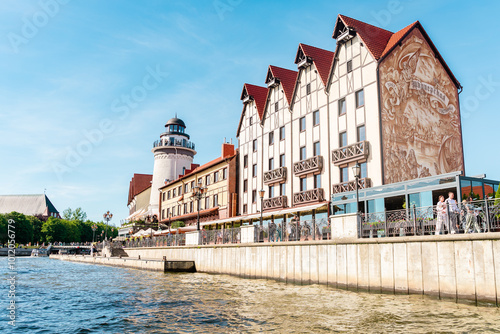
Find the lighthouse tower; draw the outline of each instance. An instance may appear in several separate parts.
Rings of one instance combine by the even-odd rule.
[[[154,155],[154,166],[150,202],[148,211],[152,215],[156,214],[159,219],[159,188],[166,183],[177,179],[180,174],[183,174],[185,169],[189,169],[193,161],[193,158],[196,153],[194,143],[189,141],[190,137],[185,131],[186,125],[181,119],[176,117],[169,120],[165,126],[166,131],[160,135],[160,139],[154,142],[152,151]]]

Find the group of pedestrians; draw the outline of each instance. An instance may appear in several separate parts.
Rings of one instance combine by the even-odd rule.
[[[474,206],[472,202],[474,198],[463,199],[461,209],[454,197],[454,192],[448,192],[448,198],[445,199],[443,195],[439,195],[439,200],[436,206],[437,216],[436,229],[435,234],[438,235],[446,229],[449,233],[454,234],[459,232],[460,224],[461,222],[465,233],[474,232],[480,233],[481,229],[479,223],[480,218],[478,211]]]

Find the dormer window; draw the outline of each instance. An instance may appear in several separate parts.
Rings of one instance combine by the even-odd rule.
[[[337,37],[337,41],[340,42],[346,42],[351,39],[355,36],[355,32],[349,28],[348,27],[344,27],[344,28]]]
[[[267,83],[267,87],[270,88],[278,86],[280,82],[278,78],[272,77],[271,79],[266,82]]]
[[[309,57],[305,56],[301,58],[297,64],[298,68],[305,68],[311,65],[312,63],[312,59]]]
[[[251,102],[253,99],[251,96],[247,95],[243,98],[243,103],[245,104]]]

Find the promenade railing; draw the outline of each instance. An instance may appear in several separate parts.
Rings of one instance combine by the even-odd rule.
[[[211,230],[201,229],[201,244],[205,245],[222,244],[233,244],[241,242],[241,228],[234,228],[218,229]]]
[[[123,243],[123,247],[127,248],[150,247],[173,246],[184,246],[186,243],[186,234],[170,234],[172,235],[160,236],[156,236],[147,238],[137,239],[128,240]]]
[[[255,242],[276,242],[303,241],[326,240],[331,239],[331,230],[327,218],[320,218],[322,219],[317,219],[297,221],[283,222],[277,224],[271,223],[261,226],[257,223],[255,226]]]
[[[473,233],[496,232],[500,232],[500,199],[484,199],[465,202],[466,203],[459,202],[454,205],[446,202],[444,208],[438,209],[436,205],[423,207],[412,206],[404,209],[362,214],[360,218],[359,234],[362,238],[424,235],[436,234],[437,225],[441,225],[440,234],[459,233]]]

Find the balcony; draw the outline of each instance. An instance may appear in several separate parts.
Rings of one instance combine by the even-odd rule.
[[[334,184],[333,187],[333,194],[351,191],[355,191],[356,189],[356,181],[354,180],[352,181],[345,182],[338,184]],[[368,188],[372,186],[370,178],[360,178],[358,181],[358,189],[361,189]]]
[[[296,162],[293,166],[295,176],[299,176],[311,173],[321,172],[323,165],[323,157],[321,156],[314,156],[314,157]]]
[[[180,147],[187,148],[193,150],[195,150],[195,144],[189,141],[185,140],[176,140],[172,138],[171,140],[162,141],[162,140],[155,141],[153,144],[153,148],[162,147]]]
[[[287,196],[277,196],[279,197],[275,197],[263,200],[263,209],[264,211],[273,209],[282,208],[286,208],[287,206]]]
[[[324,192],[322,188],[318,188],[310,190],[309,190],[297,193],[294,194],[293,199],[293,203],[294,205],[298,205],[310,203],[315,202],[322,202],[324,199]]]
[[[282,182],[286,181],[287,175],[287,168],[285,167],[281,167],[269,171],[264,173],[264,184],[269,184]]]
[[[337,149],[332,151],[332,160],[335,165],[338,165],[368,158],[369,152],[369,141],[362,141],[354,144]]]

